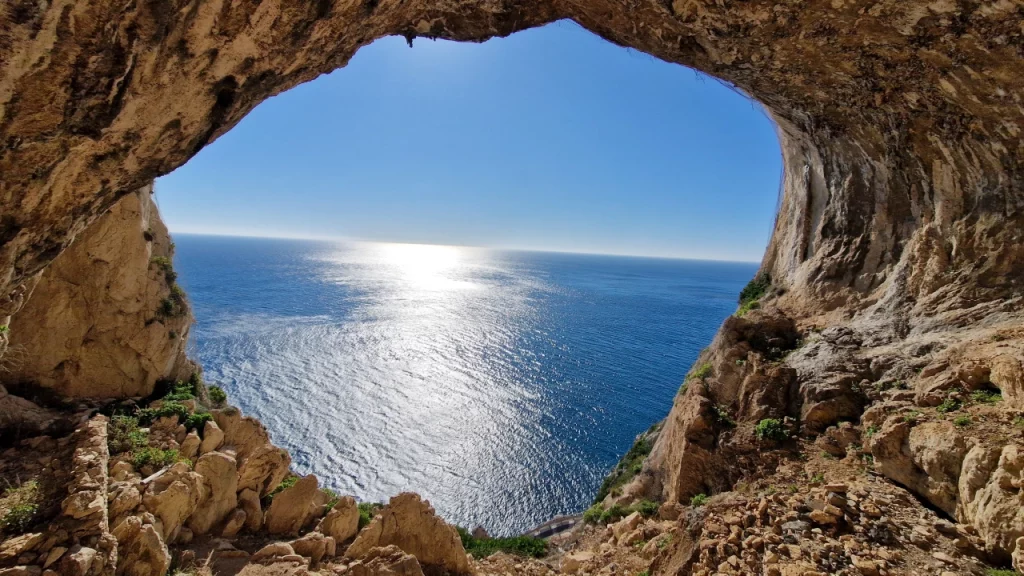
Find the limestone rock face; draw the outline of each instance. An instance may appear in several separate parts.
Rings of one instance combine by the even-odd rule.
[[[210,452],[197,459],[194,472],[202,478],[204,496],[195,512],[188,521],[189,528],[197,535],[206,534],[227,517],[237,506],[238,473],[235,459],[227,454],[216,452]]]
[[[950,422],[928,422],[916,425],[906,421],[903,416],[895,415],[889,418],[881,429],[870,441],[869,446],[878,471],[924,497],[951,516],[956,513],[961,465],[969,449],[962,435]]]
[[[173,273],[169,265],[173,252],[169,237],[153,202],[151,185],[125,196],[53,261],[42,275],[24,306],[13,318],[10,325],[11,370],[0,375],[2,382],[34,384],[50,388],[66,396],[107,398],[149,395],[158,379],[186,377],[191,370],[183,352],[192,317],[182,296],[172,295]],[[171,302],[171,307],[164,311],[164,302]]]
[[[347,557],[356,559],[368,557],[372,549],[394,545],[403,551],[416,557],[426,571],[436,570],[453,574],[466,574],[470,572],[467,556],[457,531],[437,516],[428,502],[421,500],[417,494],[404,493],[391,498],[390,502],[356,538],[345,553]]]
[[[269,534],[297,534],[300,530],[311,518],[314,506],[314,502],[319,492],[317,478],[312,474],[299,479],[293,486],[283,490],[275,496],[265,516],[265,528]]]
[[[350,570],[353,576],[423,576],[423,572],[419,563],[413,555],[407,554],[395,545],[370,549],[361,559],[350,566]]]
[[[144,523],[140,517],[131,516],[111,532],[117,538],[118,546],[118,559],[116,572],[118,576],[163,576],[167,571],[170,565],[171,557],[157,529],[152,524]]]
[[[195,513],[204,495],[203,477],[199,473],[192,471],[187,463],[178,462],[148,486],[143,497],[143,503],[146,509],[160,520],[162,525],[161,536],[165,542],[172,542],[187,519]]]
[[[346,496],[341,498],[320,522],[316,530],[331,537],[340,544],[355,536],[358,531],[359,515],[358,507],[354,497]]]
[[[212,412],[217,425],[223,432],[222,446],[230,447],[235,451],[239,471],[238,490],[252,489],[261,497],[266,496],[277,487],[287,474],[291,461],[290,455],[285,451],[273,445],[266,430],[260,422],[250,417],[243,417],[235,407]]]

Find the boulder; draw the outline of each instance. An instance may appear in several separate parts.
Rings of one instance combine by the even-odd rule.
[[[926,499],[949,515],[956,514],[959,481],[961,466],[968,449],[963,437],[952,423],[944,421],[925,422],[915,425],[897,414],[889,417],[880,430],[869,440],[868,445],[874,459],[876,470]]]
[[[221,532],[222,537],[229,538],[235,536],[245,524],[247,515],[243,509],[238,508],[230,513]]]
[[[207,421],[204,426],[203,434],[201,443],[198,448],[199,454],[205,454],[219,448],[224,440],[224,433],[214,421]]]
[[[574,574],[582,570],[595,558],[595,553],[587,551],[579,551],[573,553],[567,554],[561,559],[560,569],[562,573],[569,574]]]
[[[312,510],[319,492],[317,478],[313,475],[308,475],[300,479],[292,486],[275,495],[271,504],[265,515],[265,527],[269,534],[298,534],[301,529],[312,516]]]
[[[187,463],[179,462],[174,465],[165,473],[151,482],[142,498],[142,502],[146,509],[159,519],[162,527],[161,535],[165,542],[173,541],[178,531],[189,517],[197,510],[203,495],[202,477],[191,469]]]
[[[973,447],[964,459],[959,485],[960,502],[957,511],[959,521],[973,525],[984,542],[987,551],[999,561],[1009,563],[1017,547],[1019,540],[1024,534],[1024,449],[1013,444],[1003,446],[997,437],[993,445]]]
[[[234,449],[238,463],[238,490],[252,489],[261,497],[267,496],[277,487],[287,474],[291,459],[288,453],[272,444],[268,434],[260,422],[250,417],[242,417],[240,411],[233,407],[212,411],[217,426],[224,432],[223,446],[229,446]]]
[[[181,443],[179,450],[181,456],[193,461],[199,452],[202,441],[197,433],[194,431],[189,432]]]
[[[355,499],[349,495],[339,499],[335,505],[321,521],[317,527],[317,531],[331,537],[338,543],[342,543],[355,536],[358,531],[359,513]]]
[[[312,532],[300,538],[291,542],[290,544],[296,554],[309,558],[313,566],[319,564],[320,560],[325,557],[333,557],[336,552],[336,544],[334,539],[317,532]]]
[[[275,558],[295,555],[296,553],[289,543],[279,542],[275,542],[266,545],[251,556],[251,560],[255,562],[263,562],[271,560]]]
[[[405,552],[414,555],[424,569],[457,574],[468,574],[470,570],[468,559],[457,531],[437,516],[430,504],[413,493],[403,493],[392,498],[367,527],[362,530],[345,553],[347,557],[356,559],[366,557],[372,549],[393,545]]]
[[[189,528],[197,535],[206,534],[217,524],[226,518],[237,506],[237,486],[238,478],[235,459],[228,455],[220,452],[210,452],[201,456],[196,463],[194,471],[202,477],[204,489],[203,498],[196,511],[188,521]]]
[[[118,558],[116,572],[117,576],[164,576],[170,567],[171,557],[159,531],[152,524],[146,523],[138,516],[130,516],[113,530],[112,534],[117,540],[117,548]]]
[[[423,572],[419,563],[415,557],[404,552],[396,546],[390,544],[389,546],[372,548],[359,560],[350,565],[350,572],[352,576],[423,576]]]
[[[263,516],[260,499],[256,492],[251,489],[244,489],[239,492],[238,497],[239,506],[246,512],[245,528],[251,531],[259,530],[263,523]]]

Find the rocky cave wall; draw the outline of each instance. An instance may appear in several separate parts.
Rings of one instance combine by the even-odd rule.
[[[63,397],[117,398],[147,396],[152,393],[158,379],[188,379],[193,367],[185,355],[185,346],[192,320],[187,301],[175,282],[172,260],[173,246],[153,200],[151,185],[123,197],[116,205],[79,236],[43,271],[21,310],[16,313],[9,324],[9,348],[3,359],[5,370],[0,373],[0,383],[13,390],[36,385],[51,389]]]

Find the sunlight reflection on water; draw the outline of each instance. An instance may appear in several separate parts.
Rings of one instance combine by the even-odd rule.
[[[179,268],[196,310],[195,348],[210,381],[222,383],[235,403],[267,424],[275,441],[292,452],[296,471],[317,474],[324,485],[366,500],[383,500],[405,489],[420,492],[448,519],[469,525],[482,524],[494,533],[519,532],[558,513],[578,512],[587,504],[603,474],[628,447],[632,437],[666,413],[683,374],[724,317],[735,307],[735,295],[754,270],[749,265],[501,252],[458,247],[368,243],[350,244],[182,236],[178,239]]]

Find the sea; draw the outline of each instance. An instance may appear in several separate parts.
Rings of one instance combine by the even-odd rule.
[[[252,238],[175,234],[175,266],[195,312],[190,353],[203,365],[206,382],[223,386],[232,404],[265,423],[274,442],[291,453],[296,474],[316,474],[323,486],[364,501],[383,501],[403,491],[418,491],[447,521],[471,528],[481,525],[493,535],[516,535],[558,515],[579,513],[589,505],[601,481],[640,433],[666,416],[686,372],[723,320],[736,309],[738,292],[755,273],[756,264],[558,253],[506,251],[450,246]]]

